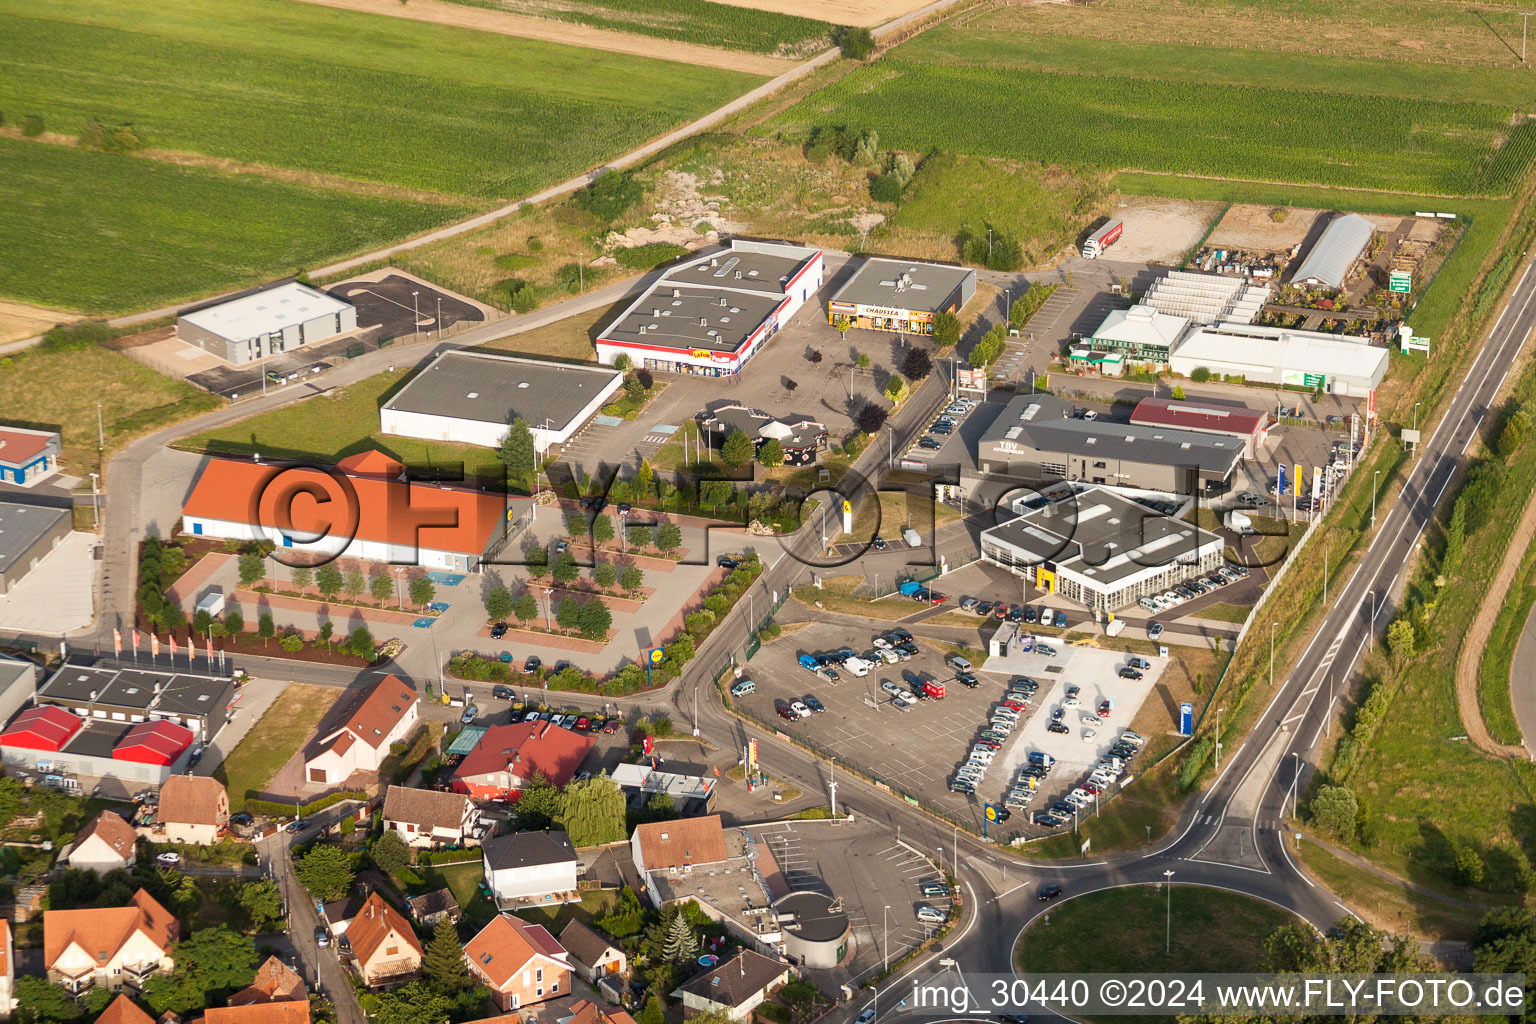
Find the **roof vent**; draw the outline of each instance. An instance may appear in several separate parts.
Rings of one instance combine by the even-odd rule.
[[[530,383],[525,381],[523,382],[519,382],[518,387],[520,389],[526,389],[530,387]]]
[[[479,393],[473,391],[468,393],[466,397],[469,399],[476,399],[479,397]]]
[[[652,313],[653,317],[661,315],[661,310],[658,308],[653,308]]]
[[[643,335],[645,334],[647,329],[645,325],[640,325],[638,329],[638,334]]]
[[[719,299],[719,306],[724,307],[728,305],[727,299],[723,296]]]
[[[677,288],[673,288],[673,298],[680,298],[682,292]]]
[[[740,280],[743,276],[740,271],[736,271],[734,275],[734,279]]]
[[[704,317],[700,317],[699,322],[699,326],[708,326],[708,320]]]

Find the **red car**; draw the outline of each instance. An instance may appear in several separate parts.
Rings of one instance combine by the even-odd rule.
[[[593,723],[586,717],[580,717],[575,724],[575,728],[579,731],[589,731]]]
[[[603,727],[603,733],[610,734],[617,732],[619,725],[619,721],[615,719],[607,722]]]
[[[1000,744],[987,740],[977,740],[973,745],[979,747],[995,751],[1000,750]]]
[[[1029,705],[1027,701],[1017,697],[1009,695],[1004,701],[1004,706],[1021,711],[1028,710]]]
[[[999,602],[994,609],[994,618],[1003,619],[1008,615],[1008,605],[1004,602]]]
[[[1081,785],[1084,791],[1094,795],[1099,795],[1104,791],[1096,783],[1086,782]]]
[[[798,716],[790,706],[786,705],[779,705],[776,709],[778,716],[788,721],[793,722],[798,720]]]
[[[942,603],[947,600],[947,595],[937,592],[930,592],[929,598],[929,602],[936,605]]]

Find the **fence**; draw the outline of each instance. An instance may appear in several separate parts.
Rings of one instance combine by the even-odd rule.
[[[745,660],[749,661],[761,648],[760,634],[773,619],[777,612],[789,598],[792,591],[791,587],[786,586],[785,590],[771,603],[763,615],[757,618],[755,622],[749,623],[749,639],[745,653]]]

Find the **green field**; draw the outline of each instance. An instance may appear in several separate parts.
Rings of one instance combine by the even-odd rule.
[[[759,77],[300,3],[243,4],[226,0],[168,0],[162,5],[120,0],[60,0],[41,6],[21,0],[0,0],[0,107],[12,120],[38,113],[51,130],[75,135],[92,119],[107,125],[131,122],[146,145],[463,196],[512,198],[579,172],[720,104],[758,84]]]
[[[881,61],[849,75],[768,123],[773,129],[796,130],[818,125],[844,124],[877,130],[883,147],[920,152],[938,150],[1003,157],[1025,154],[1048,162],[1246,179],[1285,181],[1432,194],[1505,194],[1536,151],[1536,127],[1527,122],[1511,132],[1508,147],[1497,145],[1508,128],[1511,111],[1488,104],[1453,103],[1272,88],[1059,73],[1011,67],[927,65],[911,59],[903,46]]]
[[[454,0],[467,5],[577,23],[595,27],[705,45],[787,57],[804,57],[830,44],[833,25],[823,21],[701,0]]]
[[[467,214],[468,206],[433,205],[312,188],[248,175],[228,175],[132,157],[0,138],[0,253],[0,294],[93,313],[116,313],[200,295],[287,273],[351,251],[366,241],[408,236]]]
[[[1128,972],[1236,972],[1256,970],[1265,958],[1263,942],[1279,928],[1298,921],[1289,912],[1265,902],[1225,890],[1176,884],[1170,893],[1161,887],[1142,885],[1098,891],[1072,898],[1050,910],[1049,920],[1037,919],[1022,935],[1015,957],[1022,973]],[[1171,936],[1171,953],[1164,952]]]

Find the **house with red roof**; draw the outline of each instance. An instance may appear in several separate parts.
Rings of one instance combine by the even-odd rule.
[[[1243,458],[1252,460],[1267,438],[1269,427],[1269,413],[1244,406],[1150,397],[1139,401],[1132,413],[1130,422],[1136,425],[1167,428],[1239,438],[1245,444]]]
[[[123,817],[111,810],[103,810],[76,835],[67,852],[61,859],[71,868],[105,873],[113,870],[131,868],[136,862],[136,830]]]
[[[98,984],[115,991],[126,985],[137,991],[152,974],[174,967],[170,952],[180,933],[176,918],[143,889],[138,890],[127,907],[51,910],[44,913],[44,964],[49,982],[61,983],[69,994],[77,996]]]
[[[404,739],[418,720],[419,697],[413,686],[391,674],[366,689],[350,691],[327,717],[332,724],[328,729],[323,723],[317,738],[305,751],[305,780],[311,784],[332,785],[342,783],[356,771],[377,771],[393,743]]]
[[[591,737],[559,727],[546,720],[490,727],[454,771],[451,789],[478,799],[513,799],[540,774],[556,787],[566,786],[596,743]]]
[[[571,994],[571,971],[568,951],[544,928],[504,913],[491,920],[465,947],[464,952],[471,976],[491,989],[493,1004],[507,1013],[535,1003]]]
[[[464,572],[474,570],[504,544],[529,506],[529,499],[471,489],[409,480],[404,465],[379,451],[368,451],[343,459],[330,470],[230,459],[211,459],[203,469],[183,507],[182,531],[197,536],[267,541],[278,546],[327,558],[340,556]]]
[[[61,435],[57,432],[10,426],[0,426],[0,482],[28,487],[58,471],[60,463]]]

